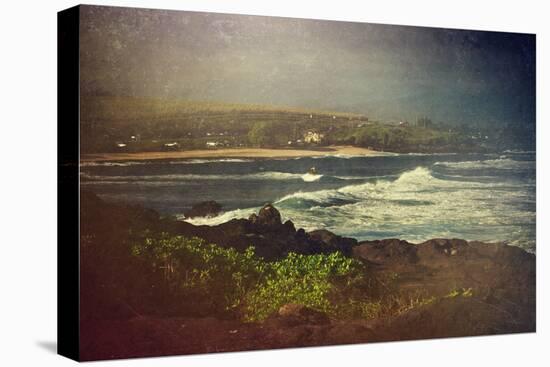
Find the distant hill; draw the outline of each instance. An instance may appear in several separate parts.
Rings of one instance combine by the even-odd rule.
[[[146,119],[154,121],[170,121],[174,119],[185,119],[190,116],[198,115],[212,117],[236,113],[246,116],[265,116],[281,114],[298,116],[314,114],[329,117],[335,116],[339,118],[362,118],[364,115],[334,111],[322,111],[302,108],[281,106],[249,104],[236,104],[216,102],[208,102],[139,97],[83,96],[81,100],[81,117],[83,122],[95,121],[129,123]]]
[[[369,120],[367,116],[353,113],[333,111],[321,111],[302,108],[264,105],[253,105],[138,97],[83,96],[81,100],[81,153],[161,151],[159,150],[188,150],[209,148],[256,147],[282,148],[324,145],[352,145],[379,150],[399,152],[438,152],[485,151],[496,148],[503,139],[496,131],[483,133],[466,130],[462,131],[434,124],[427,118],[417,121],[414,125],[407,122],[395,123],[384,123]]]
[[[178,141],[190,149],[203,147],[208,136],[222,134],[229,145],[245,145],[249,143],[247,135],[255,124],[266,124],[275,129],[279,135],[278,142],[298,139],[306,129],[327,130],[332,126],[366,121],[368,117],[358,114],[333,111],[320,111],[291,107],[235,104],[211,102],[197,102],[180,100],[138,97],[111,97],[83,96],[81,100],[81,149],[85,152],[111,151],[116,148],[115,143],[139,140],[138,144],[132,144],[131,150],[155,150],[161,147],[163,142]]]

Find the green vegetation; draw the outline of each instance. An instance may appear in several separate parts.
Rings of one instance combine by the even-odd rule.
[[[329,301],[329,293],[335,289],[337,278],[345,277],[350,280],[356,277],[360,277],[361,265],[358,261],[344,256],[338,252],[330,254],[302,255],[291,253],[284,259],[271,263],[266,267],[263,279],[247,296],[245,316],[246,320],[251,321],[262,320],[275,312],[282,306],[289,303],[297,303],[331,314],[336,313],[336,306]]]
[[[199,317],[210,316],[236,318],[246,321],[260,321],[274,313],[282,306],[289,303],[302,304],[339,319],[370,318],[394,315],[412,307],[416,307],[430,300],[427,294],[412,293],[398,287],[400,279],[395,272],[381,272],[339,252],[305,255],[293,253],[269,261],[256,255],[252,243],[241,251],[208,243],[201,239],[176,234],[179,223],[172,219],[159,217],[157,213],[143,208],[104,202],[91,193],[83,191],[81,195],[81,279],[82,314],[83,319],[133,317],[144,314],[149,315]]]
[[[401,126],[385,125],[377,123],[373,123],[362,127],[352,128],[339,130],[332,138],[332,143],[337,144],[351,144],[364,147],[371,147],[378,150],[401,151],[436,150],[448,148],[457,144],[462,143],[463,138],[456,132],[443,131],[419,126]]]
[[[447,298],[453,298],[461,296],[464,297],[472,297],[473,295],[473,293],[472,288],[462,288],[460,289],[455,289],[451,290],[451,292],[444,297]]]
[[[167,149],[174,150],[186,150],[228,147],[262,147],[281,148],[290,146],[299,147],[311,145],[303,141],[309,131],[323,134],[323,139],[314,145],[353,145],[381,150],[405,152],[481,151],[504,143],[511,145],[509,128],[505,126],[499,131],[471,127],[463,124],[457,126],[433,122],[429,117],[422,117],[413,123],[385,123],[369,120],[367,116],[358,114],[287,107],[186,101],[167,99],[132,97],[83,96],[81,103],[81,153],[158,151]],[[529,132],[513,131],[516,137]]]
[[[194,306],[200,308],[206,307],[218,313],[231,312],[238,314],[244,321],[261,321],[278,311],[281,306],[291,303],[300,304],[324,312],[333,317],[346,318],[373,318],[401,313],[413,308],[433,302],[436,298],[427,298],[417,294],[410,295],[400,294],[397,290],[395,273],[374,277],[362,263],[337,252],[328,254],[303,255],[291,253],[282,260],[270,262],[255,256],[253,246],[241,253],[232,248],[225,249],[196,238],[188,238],[162,233],[156,236],[147,233],[132,245],[132,254],[150,264],[151,270],[161,274],[171,298],[183,300],[193,300]]]
[[[156,238],[146,237],[132,246],[132,254],[146,259],[156,271],[162,272],[169,289],[176,298],[203,299],[207,300],[220,312],[236,310],[248,321],[261,321],[284,305],[288,303],[299,303],[326,312],[335,311],[328,299],[329,292],[334,287],[333,280],[345,276],[357,276],[362,265],[358,261],[346,257],[339,253],[310,255],[308,256],[291,253],[283,260],[268,262],[254,255],[254,248],[250,247],[242,254],[231,248],[227,249],[211,244],[206,244],[202,239],[173,236],[163,233]]]
[[[285,107],[185,101],[153,98],[83,96],[81,106],[81,151],[85,153],[121,151],[116,143],[126,143],[122,151],[157,151],[162,149],[165,143],[178,142],[181,150],[204,149],[207,142],[215,142],[221,147],[258,146],[262,145],[277,146],[287,145],[288,140],[298,139],[309,129],[325,130],[336,124],[342,125],[362,120],[364,116],[356,114]],[[269,140],[264,139],[268,132],[276,131],[276,136]]]
[[[259,122],[254,124],[248,133],[248,139],[251,145],[262,147],[276,147],[285,145],[289,141],[294,139],[292,132],[287,130],[284,124],[280,122]]]
[[[212,244],[206,244],[202,239],[196,238],[189,239],[179,236],[170,236],[163,232],[156,238],[148,237],[132,246],[132,255],[145,257],[155,270],[162,271],[166,283],[173,296],[210,300],[215,309],[220,311],[233,309],[239,306],[247,292],[258,283],[260,278],[265,271],[266,264],[260,259],[254,256],[254,247],[249,247],[244,253],[240,253],[233,248],[225,249]]]

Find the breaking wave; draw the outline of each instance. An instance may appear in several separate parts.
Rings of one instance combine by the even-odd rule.
[[[250,162],[254,161],[252,159],[230,158],[222,158],[218,159],[189,159],[170,161],[167,163],[172,164],[201,164],[222,163],[243,163]]]
[[[317,181],[324,177],[333,180],[359,180],[363,177],[343,177],[316,175],[271,171],[269,172],[263,172],[239,175],[235,174],[176,174],[154,175],[126,175],[122,176],[100,175],[92,175],[81,171],[80,177],[85,180],[80,183],[88,184],[117,183],[128,183],[153,184],[161,182],[175,182],[205,180],[225,180],[262,181],[260,180],[275,181],[298,180],[308,182],[312,182]]]
[[[147,164],[150,162],[140,161],[128,161],[122,162],[102,161],[87,161],[83,162],[80,162],[80,166],[83,167],[123,167],[141,165]]]
[[[396,180],[380,179],[370,182],[348,185],[335,189],[298,192],[286,195],[274,201],[274,205],[280,210],[284,220],[290,219],[299,227],[309,230],[324,228],[339,234],[360,239],[399,238],[414,242],[421,242],[431,238],[444,237],[488,241],[505,241],[534,251],[534,229],[535,215],[534,211],[523,209],[514,204],[520,202],[534,205],[535,196],[533,187],[507,182],[478,182],[435,177],[430,169],[422,166],[402,173]],[[213,218],[195,218],[187,221],[194,224],[218,225],[232,219],[245,218],[258,211],[259,207],[232,210]]]
[[[506,150],[502,152],[504,153],[515,154],[535,154],[536,152],[537,151],[532,151],[514,150]]]
[[[454,169],[485,169],[489,168],[494,169],[504,169],[508,170],[528,168],[535,165],[533,161],[519,161],[504,157],[498,159],[482,160],[469,161],[453,162],[435,162],[434,165]]]
[[[121,162],[111,161],[92,161],[80,162],[80,167],[123,167],[140,165],[151,164],[167,164],[176,165],[183,164],[181,165],[200,164],[225,163],[241,163],[252,162],[252,159],[230,158],[221,158],[217,159],[185,159],[166,161],[167,160],[147,161],[148,160],[140,161],[125,161]]]

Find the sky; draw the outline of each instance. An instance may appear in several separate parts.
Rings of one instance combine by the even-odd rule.
[[[373,119],[388,121],[414,120],[425,115],[438,123],[487,125],[514,124],[535,126],[535,35],[472,31],[300,19],[176,11],[84,6],[81,11],[81,93],[87,95],[143,96],[189,100],[288,106],[361,113]]]

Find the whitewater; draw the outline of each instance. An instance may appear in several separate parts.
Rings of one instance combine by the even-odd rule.
[[[349,156],[276,160],[263,159],[205,160],[166,162],[141,162],[137,164],[110,163],[81,167],[81,186],[92,191],[107,200],[137,203],[197,225],[216,225],[232,219],[246,218],[267,203],[273,203],[281,212],[283,218],[292,220],[296,226],[309,230],[324,228],[341,235],[362,239],[398,238],[418,243],[433,238],[460,238],[472,240],[505,242],[534,252],[536,248],[535,229],[536,216],[535,205],[535,155],[531,152],[503,152],[499,154],[410,155],[404,154],[382,157],[363,157]],[[224,205],[225,213],[213,218],[185,218],[184,211],[196,203],[205,200],[215,200]],[[308,167],[316,166],[319,173],[313,177],[306,174]]]

